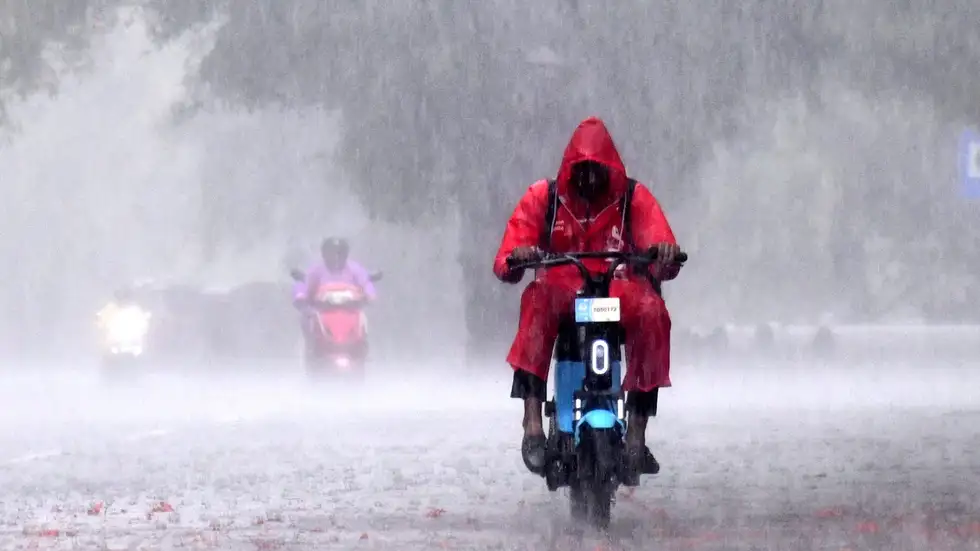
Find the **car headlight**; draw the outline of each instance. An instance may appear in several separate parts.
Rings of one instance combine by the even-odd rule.
[[[132,342],[142,340],[147,334],[149,327],[149,321],[151,314],[138,307],[127,307],[113,313],[106,321],[105,325],[108,339],[113,342]]]

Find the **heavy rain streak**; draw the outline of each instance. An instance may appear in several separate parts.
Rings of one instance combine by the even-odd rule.
[[[0,548],[4,549],[777,550],[956,550],[980,547],[980,131],[980,3],[973,0],[709,0],[613,2],[594,0],[364,1],[314,0],[0,0]],[[531,268],[518,286],[504,283],[512,264],[494,262],[512,214],[528,237],[547,226],[543,179],[559,179],[554,236],[594,235],[603,214],[575,218],[580,173],[558,177],[564,154],[580,122],[601,118],[629,175],[655,196],[688,260],[661,293],[670,313],[670,387],[663,378],[653,412],[617,393],[626,370],[656,365],[642,350],[666,350],[665,315],[650,281],[640,278],[621,299],[583,290],[592,299],[527,302],[539,320],[577,320],[578,329],[562,327],[553,367],[547,393],[558,413],[537,422],[541,400],[520,390],[508,358]],[[637,191],[630,208],[636,251],[653,246],[649,196]],[[617,198],[625,179],[603,159],[596,181]],[[521,332],[525,350],[550,350],[552,334],[539,327]],[[628,277],[669,268],[634,255]],[[653,475],[639,443],[643,435],[661,470]],[[607,345],[623,328],[625,356]],[[613,320],[578,319],[580,307]],[[540,208],[514,209],[534,195]],[[531,473],[537,449],[548,461]]]

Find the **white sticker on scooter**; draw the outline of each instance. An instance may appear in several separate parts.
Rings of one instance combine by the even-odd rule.
[[[620,305],[620,298],[612,297],[614,298],[579,298],[575,300],[575,321],[578,323],[588,323],[619,322],[621,318]]]

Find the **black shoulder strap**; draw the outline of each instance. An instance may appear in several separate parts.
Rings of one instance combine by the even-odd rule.
[[[627,182],[627,188],[623,198],[623,203],[621,207],[622,213],[622,237],[627,247],[627,250],[632,250],[634,247],[632,227],[631,216],[631,204],[633,195],[637,184],[636,180],[630,178]]]
[[[622,213],[623,239],[628,251],[635,251],[636,247],[633,238],[631,215],[631,205],[637,182],[629,178],[626,192],[623,198]],[[652,285],[657,295],[662,296],[662,289],[661,282],[653,277],[649,270],[643,270],[646,276]]]
[[[558,208],[557,180],[548,180],[547,210],[546,211],[545,222],[540,241],[540,246],[545,252],[550,252],[551,248],[551,240],[553,231],[557,216]]]

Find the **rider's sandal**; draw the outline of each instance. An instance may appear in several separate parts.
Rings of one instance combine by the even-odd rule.
[[[654,475],[659,473],[660,469],[660,465],[648,447],[644,446],[644,454],[642,466],[642,473]]]
[[[543,475],[546,459],[546,436],[539,434],[537,435],[525,435],[522,441],[522,458],[526,467],[534,474]]]
[[[634,487],[639,485],[641,475],[651,475],[658,474],[660,470],[660,466],[650,450],[645,446],[641,447],[633,447],[631,446],[626,449],[624,465],[624,470],[621,482],[625,486],[630,487]]]

